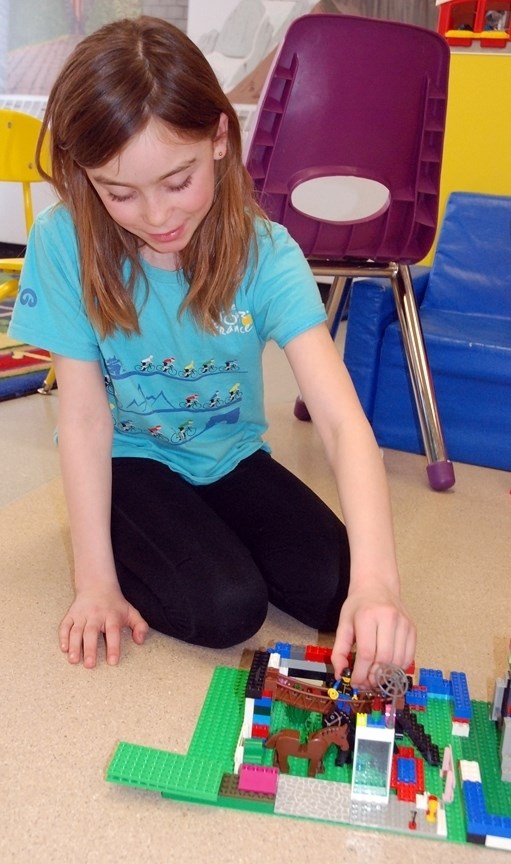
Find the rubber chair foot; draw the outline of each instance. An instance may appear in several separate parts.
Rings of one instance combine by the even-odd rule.
[[[298,420],[303,421],[310,421],[311,417],[309,413],[306,405],[304,401],[299,397],[297,397],[294,407],[294,415]]]
[[[427,465],[427,472],[429,483],[432,489],[436,491],[444,491],[454,486],[455,482],[454,466],[450,460],[444,460],[431,463]]]

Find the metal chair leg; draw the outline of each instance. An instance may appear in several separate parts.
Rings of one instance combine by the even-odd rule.
[[[327,325],[333,339],[335,339],[339,325],[346,311],[349,302],[352,280],[350,277],[336,275],[333,280],[331,288],[325,305],[327,316]]]
[[[37,393],[44,395],[49,395],[55,383],[56,378],[55,371],[53,366],[51,366],[45,379],[42,386],[38,389]]]
[[[390,277],[408,365],[428,464],[427,471],[430,486],[437,491],[442,491],[453,486],[455,482],[454,467],[447,457],[431,374],[409,269],[408,265],[396,265]]]

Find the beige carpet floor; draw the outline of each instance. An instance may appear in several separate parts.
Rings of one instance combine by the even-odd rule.
[[[190,647],[152,632],[144,647],[137,647],[124,637],[122,662],[117,669],[101,664],[93,671],[69,666],[57,648],[57,626],[71,599],[70,554],[64,503],[52,439],[58,395],[34,396],[0,405],[0,439],[3,455],[0,525],[1,558],[0,691],[1,718],[0,771],[0,863],[9,864],[88,864],[189,862],[193,864],[301,864],[305,862],[438,862],[503,862],[507,853],[325,824],[172,802],[152,793],[111,785],[103,779],[109,759],[119,739],[185,754],[215,665],[238,665],[244,651],[279,640],[302,644],[317,641],[319,635],[272,609],[262,630],[249,643],[219,653]],[[426,483],[424,458],[388,450],[384,456],[391,488],[404,599],[419,625],[417,665],[467,672],[472,698],[491,699],[495,677],[504,675],[511,628],[511,476],[504,472],[456,464],[457,487],[446,493],[433,493]],[[273,454],[313,486],[334,509],[338,509],[335,492],[314,427],[295,421],[291,410],[296,391],[282,356],[270,348],[266,361],[267,396]]]

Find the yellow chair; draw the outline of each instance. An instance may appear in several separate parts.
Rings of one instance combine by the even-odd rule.
[[[33,222],[32,183],[42,182],[43,179],[36,168],[35,159],[36,147],[42,125],[40,120],[32,116],[9,109],[0,109],[0,181],[20,184],[22,189],[27,237]],[[23,258],[0,258],[0,302],[17,294]],[[49,393],[55,381],[55,373],[51,367],[40,392]],[[43,163],[49,166],[49,150],[47,140],[43,149]]]

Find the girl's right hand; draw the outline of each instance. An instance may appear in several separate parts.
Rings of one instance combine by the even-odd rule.
[[[106,660],[109,665],[117,665],[120,654],[120,640],[122,628],[131,628],[133,641],[137,644],[143,644],[148,630],[148,625],[137,610],[126,600],[119,589],[114,587],[101,590],[82,590],[77,593],[73,602],[59,629],[59,639],[61,650],[68,655],[69,663],[78,664],[83,656],[83,666],[89,669],[96,666],[98,642],[100,634],[104,635],[106,646]]]

